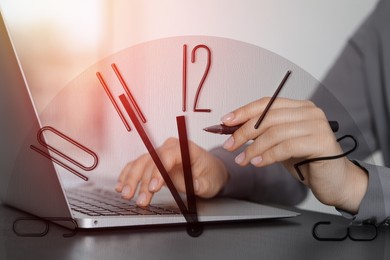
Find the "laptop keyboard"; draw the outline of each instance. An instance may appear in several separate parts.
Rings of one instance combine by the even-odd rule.
[[[146,207],[139,207],[133,200],[129,201],[121,198],[120,194],[115,192],[98,188],[90,189],[80,189],[75,189],[67,190],[67,197],[69,201],[71,209],[78,212],[91,216],[120,216],[143,215],[172,215],[181,214],[181,213],[178,207],[173,205],[165,205],[153,204]]]

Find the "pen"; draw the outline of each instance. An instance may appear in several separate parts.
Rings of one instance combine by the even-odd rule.
[[[242,124],[234,126],[227,126],[223,124],[219,124],[221,125],[214,125],[203,129],[204,131],[216,134],[223,134],[227,135],[232,134],[239,128],[244,124]],[[333,132],[337,132],[339,128],[339,125],[337,121],[328,121],[331,128]]]

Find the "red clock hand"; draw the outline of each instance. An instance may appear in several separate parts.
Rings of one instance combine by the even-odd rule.
[[[257,130],[264,119],[268,111],[277,97],[279,93],[285,84],[287,80],[292,72],[289,70],[288,70],[278,87],[271,98],[265,109],[261,115],[260,116],[254,127]]]
[[[188,211],[191,217],[192,221],[188,226],[187,232],[192,236],[199,236],[203,232],[203,228],[198,221],[196,202],[196,199],[194,191],[192,170],[188,143],[188,139],[185,118],[184,116],[176,116],[178,131],[183,170],[185,183],[187,199]]]
[[[183,119],[178,119],[179,135],[180,144],[181,148],[187,146],[186,150],[181,151],[185,158],[182,159],[183,163],[183,168],[185,175],[191,174],[189,177],[185,177],[186,189],[190,186],[187,182],[190,177],[192,187],[187,190],[188,200],[190,210],[186,206],[182,200],[171,179],[148,136],[142,126],[129,102],[124,94],[119,96],[119,97],[124,107],[142,140],[164,180],[180,210],[188,224],[187,233],[192,236],[198,236],[202,233],[202,229],[198,221],[196,207],[194,203],[195,199],[193,186],[192,184],[192,180],[191,166],[189,160],[188,142],[185,128],[181,131],[183,124],[185,125],[184,116]]]

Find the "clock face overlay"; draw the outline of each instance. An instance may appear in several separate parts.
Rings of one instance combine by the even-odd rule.
[[[51,146],[50,153],[45,156],[52,159],[63,180],[68,181],[83,182],[95,177],[117,177],[126,163],[148,152],[118,96],[125,95],[135,108],[138,117],[153,146],[157,149],[168,137],[178,137],[176,116],[185,116],[189,139],[206,149],[221,145],[229,136],[211,134],[203,131],[204,127],[219,124],[222,116],[239,107],[266,96],[271,97],[289,70],[291,73],[278,96],[296,99],[308,99],[320,83],[298,66],[274,53],[254,45],[230,39],[207,36],[182,36],[156,40],[135,45],[110,56],[89,67],[60,91],[39,116],[44,127],[37,135],[38,142],[40,135],[44,135],[47,143],[37,142],[31,149],[38,153],[40,146]],[[335,97],[334,105],[340,107],[340,113],[346,113]]]
[[[254,45],[230,39],[206,36],[183,36],[156,40],[129,47],[102,60],[88,68],[61,90],[40,115],[42,125],[51,127],[75,141],[71,143],[53,131],[46,131],[45,136],[48,144],[86,167],[96,166],[88,172],[66,159],[65,164],[87,177],[112,175],[117,176],[128,161],[133,160],[147,151],[119,100],[121,94],[131,95],[137,106],[138,114],[155,147],[159,146],[169,137],[177,137],[176,116],[185,115],[187,124],[189,139],[207,149],[222,144],[227,137],[205,133],[202,128],[219,123],[221,117],[234,109],[265,96],[271,96],[288,70],[292,72],[279,96],[306,100],[319,84],[317,80],[294,64],[276,54]],[[69,176],[69,170],[57,164],[57,169]],[[89,152],[84,149],[88,149],[97,156],[98,160]],[[60,155],[59,161],[65,160]]]
[[[65,186],[69,184],[83,183],[97,177],[107,177],[116,178],[127,163],[148,152],[154,157],[158,157],[158,148],[168,137],[178,137],[178,131],[187,135],[180,144],[180,148],[187,164],[183,169],[189,168],[190,155],[188,151],[183,153],[188,138],[206,149],[221,145],[228,136],[211,134],[202,130],[206,127],[218,124],[222,116],[239,107],[263,97],[269,97],[281,90],[278,96],[294,99],[309,99],[313,92],[321,88],[322,93],[345,121],[340,122],[341,130],[344,123],[357,127],[340,102],[320,83],[301,68],[276,54],[254,45],[230,39],[206,36],[185,36],[161,39],[135,45],[112,55],[91,66],[66,85],[39,115],[42,127],[37,131],[35,125],[31,134],[36,136],[36,143],[30,143],[32,138],[28,136],[23,147],[30,147],[22,150],[16,164],[33,154],[44,157],[53,162]],[[171,192],[189,224],[189,234],[196,236],[202,234],[192,205],[185,206],[177,192]],[[358,142],[367,146],[363,137]],[[158,164],[159,159],[153,159],[154,163]],[[340,135],[348,134],[341,131]],[[21,170],[16,166],[15,171]],[[361,138],[359,129],[357,133]]]

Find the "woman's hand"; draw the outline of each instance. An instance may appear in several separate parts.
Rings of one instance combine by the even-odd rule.
[[[280,161],[294,177],[298,177],[293,165],[303,160],[327,156],[337,155],[343,153],[323,111],[309,101],[305,101],[277,98],[258,129],[253,128],[271,98],[263,98],[235,110],[222,118],[222,122],[226,125],[231,126],[243,124],[222,146],[229,151],[234,151],[251,140],[254,140],[246,149],[235,158],[237,164],[244,166],[250,163],[258,167],[262,167]],[[367,188],[368,179],[367,175],[362,169],[344,157],[340,159],[325,161],[317,161],[301,166],[301,171],[305,179],[304,184],[311,188],[316,197],[325,204],[332,205],[350,212],[357,212],[358,208]]]
[[[143,154],[138,158],[125,166],[120,175],[116,189],[117,192],[121,192],[123,198],[128,199],[132,199],[139,184],[139,190],[136,203],[140,206],[146,206],[150,203],[154,193],[158,192],[165,183],[149,154]],[[221,190],[228,180],[228,174],[224,165],[221,161],[194,143],[189,140],[189,146],[195,194],[200,197],[207,198],[215,196]],[[182,167],[182,162],[180,150],[179,140],[174,138],[169,138],[164,143],[157,151],[163,164],[166,169],[176,188],[180,192],[185,192],[185,185]]]

